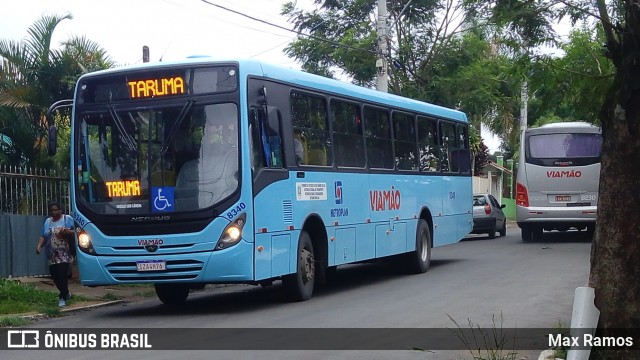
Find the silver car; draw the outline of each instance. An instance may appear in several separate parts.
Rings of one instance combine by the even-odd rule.
[[[499,231],[501,237],[506,235],[506,217],[502,210],[506,205],[498,203],[494,196],[490,194],[475,194],[473,197],[473,228],[471,233],[478,234],[487,233],[490,239],[495,238],[496,231]]]

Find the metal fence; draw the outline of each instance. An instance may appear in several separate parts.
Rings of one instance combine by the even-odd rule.
[[[26,167],[20,167],[0,164],[0,213],[7,214],[34,215],[47,215],[47,205],[52,201],[58,201],[63,209],[68,213],[70,209],[69,192],[69,180],[68,176],[61,176],[51,170]]]
[[[45,217],[48,213],[47,205],[52,201],[58,201],[64,210],[69,214],[69,181],[68,176],[61,176],[52,171],[44,169],[19,167],[0,164],[0,277],[44,275],[48,273],[46,265],[46,256],[35,254],[34,249],[40,234]]]

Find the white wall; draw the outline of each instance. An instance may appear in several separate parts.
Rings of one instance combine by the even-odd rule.
[[[473,181],[473,193],[491,193],[491,181],[489,177],[479,177],[476,176],[472,177]]]

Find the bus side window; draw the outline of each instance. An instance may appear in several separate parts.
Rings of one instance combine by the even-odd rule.
[[[459,163],[457,157],[457,147],[458,140],[456,136],[456,127],[452,124],[443,122],[440,126],[441,134],[441,171],[446,172],[458,172],[458,167]],[[453,157],[456,157],[454,160]]]
[[[419,165],[420,167],[420,171],[427,172],[435,172],[439,171],[439,165],[440,161],[438,145],[437,141],[438,137],[437,127],[437,123],[434,119],[418,116],[417,120],[418,128]]]
[[[459,160],[460,164],[459,168],[461,173],[467,174],[471,172],[471,155],[469,149],[468,133],[468,129],[466,125],[458,125],[459,147]]]
[[[379,168],[392,169],[394,168],[390,121],[389,115],[387,109],[374,108],[369,106],[365,106],[364,111],[365,129],[366,139],[367,157],[370,168]]]
[[[321,166],[327,166],[331,165],[332,156],[331,152],[332,148],[330,139],[326,101],[321,97],[294,91],[290,93],[291,113],[291,118],[293,127],[294,151],[297,150],[296,158],[299,164],[303,164]]]
[[[364,144],[362,124],[359,107],[354,103],[350,103],[340,100],[332,99],[330,105],[330,110],[333,123],[333,136],[335,152],[335,161],[338,166],[351,167],[359,167],[361,168],[365,166],[365,148]]]

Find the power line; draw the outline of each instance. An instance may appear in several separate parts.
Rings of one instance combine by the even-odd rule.
[[[200,0],[207,4],[221,9],[230,12],[250,19],[258,22],[290,32],[297,34],[299,36],[305,36],[312,39],[332,44],[332,45],[348,49],[368,52],[373,54],[377,54],[377,52],[373,50],[364,49],[342,44],[335,41],[323,38],[293,30],[280,25],[275,24],[268,21],[257,18],[243,13],[206,0]]]

